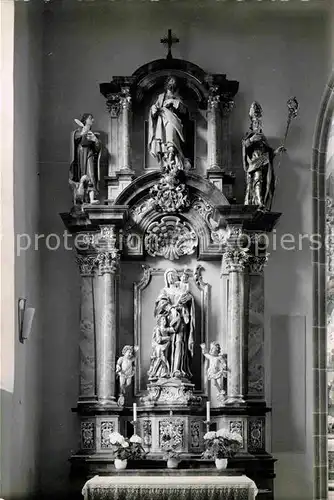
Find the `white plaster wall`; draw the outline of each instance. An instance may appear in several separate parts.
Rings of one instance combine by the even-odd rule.
[[[330,17],[326,12],[308,8],[301,1],[299,9],[280,2],[253,5],[216,3],[199,7],[197,3],[186,2],[175,4],[145,3],[111,3],[107,6],[80,3],[73,7],[48,6],[44,19],[45,35],[44,55],[43,108],[41,115],[41,232],[62,235],[64,229],[58,213],[70,209],[70,194],[67,187],[69,160],[69,140],[74,118],[87,111],[95,113],[97,129],[108,131],[108,117],[98,84],[110,80],[112,75],[130,75],[139,66],[166,53],[158,42],[169,27],[180,37],[181,42],[174,50],[175,57],[188,59],[210,72],[226,73],[228,78],[241,81],[233,116],[233,166],[238,178],[238,195],[243,192],[240,140],[248,125],[248,108],[254,98],[261,102],[264,112],[264,129],[271,143],[276,147],[284,133],[286,118],[286,99],[295,94],[301,103],[300,115],[291,130],[287,145],[289,151],[282,164],[279,183],[273,209],[284,212],[276,232],[278,236],[287,233],[311,232],[311,179],[310,168],[313,131],[322,93],[330,72]],[[44,489],[66,489],[69,469],[68,457],[77,447],[76,418],[70,411],[77,399],[78,361],[79,282],[73,254],[67,250],[49,251],[43,248],[43,272],[42,293],[44,338],[43,343],[42,485]],[[293,252],[279,248],[273,252],[265,274],[267,373],[270,373],[270,326],[274,317],[304,317],[304,330],[299,332],[305,343],[305,360],[291,359],[290,373],[306,374],[305,397],[301,398],[297,387],[293,386],[290,394],[292,415],[305,414],[304,427],[298,430],[303,438],[302,447],[276,453],[277,443],[271,443],[277,459],[276,500],[312,499],[312,413],[311,330],[312,296],[311,255],[306,244],[302,250]],[[275,383],[273,388],[269,375],[267,389],[269,401],[275,392],[287,390]],[[275,365],[275,370],[285,370],[284,346],[281,347],[281,366]],[[279,372],[273,379],[279,381]]]
[[[38,232],[39,205],[38,158],[39,89],[41,62],[41,9],[36,4],[27,6],[16,3],[15,10],[14,51],[11,55],[11,45],[6,43],[2,50],[7,50],[6,58],[14,57],[14,75],[1,97],[8,112],[3,130],[4,137],[8,140],[12,125],[14,141],[6,144],[13,154],[12,162],[8,156],[2,165],[2,182],[8,204],[3,213],[7,227],[3,235],[4,260],[0,260],[3,273],[1,285],[2,289],[2,314],[6,320],[1,326],[2,346],[6,344],[1,353],[2,373],[6,383],[2,386],[1,397],[1,495],[6,499],[27,497],[37,492],[39,471],[38,462],[40,441],[39,437],[41,393],[39,368],[41,360],[39,320],[40,316],[39,299],[39,254],[30,248],[19,256],[14,251],[14,235],[25,233],[32,235]],[[30,339],[23,345],[18,342],[17,321],[17,297],[27,297],[27,306],[36,307],[36,316],[34,321]],[[14,18],[7,18],[2,27],[5,33],[14,28]],[[12,15],[14,11],[14,3],[6,0],[1,3],[1,10],[12,4]],[[10,233],[8,225],[14,221],[14,225]],[[14,91],[14,108],[11,96]]]

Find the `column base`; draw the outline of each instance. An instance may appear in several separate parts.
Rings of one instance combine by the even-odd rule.
[[[246,404],[246,402],[241,395],[237,396],[227,396],[223,402],[224,405],[230,405],[241,406]]]
[[[84,400],[80,398],[77,403],[77,407],[79,414],[81,409],[84,413],[84,410],[95,411],[103,410],[108,411],[108,410],[115,411],[115,410],[119,412],[121,410],[114,398],[106,399],[96,398],[94,399],[86,399]]]

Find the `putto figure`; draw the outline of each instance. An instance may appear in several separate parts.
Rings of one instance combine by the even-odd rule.
[[[118,406],[124,406],[125,396],[126,389],[131,385],[132,379],[135,373],[135,354],[138,352],[139,348],[138,346],[125,345],[122,350],[122,356],[118,360],[116,366],[116,374],[119,378],[120,394],[118,400]]]
[[[93,114],[89,113],[84,113],[81,120],[74,119],[79,126],[72,134],[71,149],[71,156],[72,160],[69,175],[69,183],[73,190],[74,200],[74,205],[85,203],[98,204],[99,200],[97,199],[98,189],[98,183],[100,175],[100,165],[101,143],[97,136],[97,132],[93,133],[91,129],[94,122]]]
[[[250,108],[249,116],[251,121],[250,130],[242,140],[242,148],[243,164],[246,175],[246,186],[245,205],[254,205],[258,206],[262,209],[270,210],[275,188],[275,178],[273,164],[276,155],[286,151],[283,145],[275,150],[270,147],[262,130],[262,108],[258,102],[253,102]]]
[[[209,352],[208,352],[204,343],[201,346],[202,352],[208,363],[206,370],[207,379],[212,382],[218,391],[218,395],[219,399],[224,399],[226,392],[227,366],[227,362],[226,355],[221,355],[221,348],[219,342],[211,342]]]

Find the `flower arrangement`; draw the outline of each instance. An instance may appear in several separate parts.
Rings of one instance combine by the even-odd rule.
[[[243,441],[242,436],[235,432],[230,432],[225,429],[219,429],[221,430],[207,432],[204,436],[204,443],[206,448],[201,458],[212,459],[217,459],[228,458],[234,456],[238,452],[242,445]]]
[[[136,459],[141,459],[146,457],[146,453],[142,446],[142,440],[139,436],[135,434],[128,439],[123,436],[117,432],[112,432],[109,437],[111,445],[111,450],[113,454],[115,459],[121,460]]]
[[[334,433],[334,417],[330,415],[328,415],[328,433]]]

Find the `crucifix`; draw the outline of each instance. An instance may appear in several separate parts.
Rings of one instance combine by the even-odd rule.
[[[168,59],[172,59],[172,55],[171,50],[173,44],[179,43],[179,39],[177,38],[172,36],[172,30],[168,28],[168,32],[167,37],[161,39],[161,43],[168,46],[168,52],[166,58]]]

